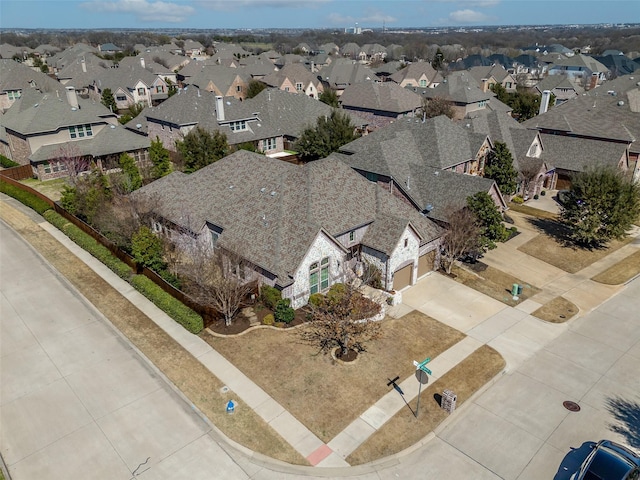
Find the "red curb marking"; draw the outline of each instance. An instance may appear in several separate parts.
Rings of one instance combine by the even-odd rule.
[[[326,444],[321,446],[307,457],[307,461],[308,460],[312,466],[315,466],[330,455],[333,451]]]

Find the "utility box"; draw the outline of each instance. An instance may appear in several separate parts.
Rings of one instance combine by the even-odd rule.
[[[456,407],[457,396],[452,390],[445,389],[442,394],[441,407],[445,410],[450,414],[454,411]]]

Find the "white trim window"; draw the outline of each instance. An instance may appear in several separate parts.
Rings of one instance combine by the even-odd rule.
[[[241,121],[230,122],[229,125],[231,131],[242,131],[247,130],[247,124],[245,120],[241,120]]]
[[[79,125],[73,126],[68,127],[69,133],[71,139],[90,137],[92,136],[92,128],[90,124],[83,125]]]
[[[303,83],[301,82],[297,82],[296,85],[296,91],[300,92],[301,91],[303,90]]]
[[[9,90],[7,93],[9,101],[10,100],[16,100],[20,98],[21,98],[21,91],[19,90]]]
[[[269,151],[278,149],[277,148],[277,137],[271,137],[273,138],[268,138],[264,140],[264,151]]]

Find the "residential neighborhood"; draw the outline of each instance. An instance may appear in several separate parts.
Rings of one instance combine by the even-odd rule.
[[[565,37],[508,48],[429,43],[398,42],[413,35],[371,31],[357,24],[339,33],[259,36],[253,31],[221,35],[134,33],[81,37],[62,47],[45,43],[32,49],[13,35],[0,46],[0,270],[2,299],[0,479],[80,478],[96,465],[92,478],[385,478],[573,479],[593,467],[593,457],[613,450],[632,478],[640,473],[640,356],[640,279],[640,58],[636,52],[572,44]]]

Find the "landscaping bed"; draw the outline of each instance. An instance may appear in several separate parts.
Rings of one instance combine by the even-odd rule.
[[[413,360],[436,356],[464,338],[464,334],[417,311],[413,311],[399,319],[387,318],[381,322],[382,338],[368,344],[367,352],[359,354],[357,361],[344,364],[333,359],[331,355],[322,355],[317,349],[301,342],[298,331],[306,326],[294,330],[256,329],[238,337],[217,338],[205,331],[199,335],[235,365],[322,440],[328,442],[388,391],[387,380],[399,375],[401,380],[414,374]]]

